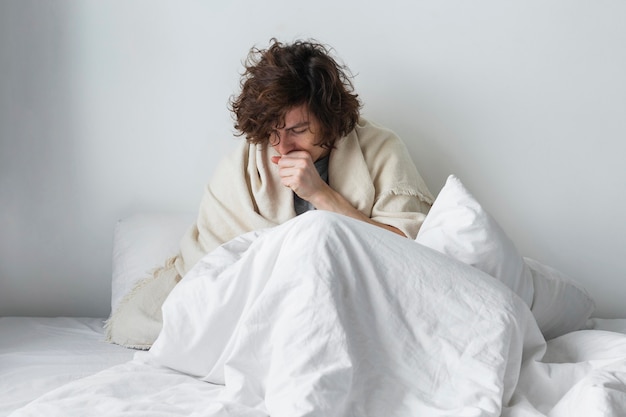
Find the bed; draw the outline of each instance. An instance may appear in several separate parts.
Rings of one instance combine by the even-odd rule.
[[[135,350],[105,342],[104,318],[0,318],[0,415],[5,416],[303,416],[419,415],[438,416],[626,416],[626,319],[593,318],[594,303],[587,291],[569,277],[535,259],[524,258],[498,224],[453,175],[440,192],[415,241],[398,237],[384,230],[331,213],[309,212],[276,228],[252,232],[232,240],[203,258],[171,292],[163,305],[163,327],[150,350]],[[176,242],[194,217],[188,214],[139,214],[119,221],[115,229],[111,304],[113,312],[148,271],[176,250]]]

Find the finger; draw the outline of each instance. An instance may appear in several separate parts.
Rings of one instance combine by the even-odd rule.
[[[311,160],[304,157],[283,156],[278,163],[280,168],[294,168],[303,170],[310,169],[315,166],[314,165]]]
[[[282,178],[297,177],[301,175],[301,170],[291,167],[286,167],[284,168],[280,168],[279,171],[279,176]]]
[[[313,162],[311,157],[309,153],[305,151],[294,151],[289,153],[282,156],[281,160],[287,163],[296,163],[303,162],[306,164]]]

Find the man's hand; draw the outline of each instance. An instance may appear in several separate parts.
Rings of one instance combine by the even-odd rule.
[[[301,198],[315,205],[315,197],[327,191],[328,186],[322,179],[319,174],[309,153],[305,151],[294,151],[285,155],[272,157],[272,162],[278,165],[280,178],[283,185],[289,188]]]
[[[345,215],[386,229],[404,237],[404,233],[395,227],[377,222],[368,217],[359,211],[353,206],[342,196],[323,181],[316,169],[310,154],[305,151],[294,151],[281,156],[272,156],[271,159],[273,163],[278,165],[280,178],[283,185],[289,188],[301,198],[311,203],[317,210],[325,210]]]

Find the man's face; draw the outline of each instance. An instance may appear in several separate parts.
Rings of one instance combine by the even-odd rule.
[[[309,153],[314,162],[328,154],[330,151],[315,144],[321,139],[316,136],[319,131],[319,123],[313,114],[308,111],[308,107],[304,104],[291,108],[286,114],[283,127],[275,129],[270,137],[269,142],[278,153],[285,155],[294,151],[305,151]]]

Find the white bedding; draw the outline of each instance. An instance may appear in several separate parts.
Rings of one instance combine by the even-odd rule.
[[[490,276],[407,239],[401,238],[377,227],[329,213],[310,213],[268,231],[247,235],[211,253],[184,278],[164,304],[164,329],[150,352],[138,356],[135,361],[51,392],[13,415],[73,416],[98,415],[98,409],[125,410],[131,415],[147,415],[136,403],[150,404],[150,415],[270,415],[274,416],[413,415],[499,415],[502,404],[513,395],[524,347],[529,351],[543,340],[528,307],[522,300]],[[197,399],[175,404],[180,383],[200,393]],[[175,373],[158,368],[162,365],[179,372]],[[150,378],[138,378],[142,372]]]
[[[138,352],[133,360],[55,389],[14,413],[12,417],[45,415],[55,417],[115,415],[134,416],[445,416],[626,416],[626,334],[601,330],[584,330],[563,335],[546,343],[526,303],[489,275],[416,243],[364,223],[328,213],[309,213],[274,229],[242,236],[208,255],[177,286],[164,305],[164,328],[150,352]],[[610,321],[595,321],[594,327],[624,328]]]
[[[549,342],[542,362],[527,369],[516,391],[512,404],[504,409],[502,415],[506,417],[526,416],[623,416],[626,409],[624,400],[626,367],[624,360],[626,353],[626,335],[599,330],[584,330],[566,335]],[[78,380],[59,389],[42,398],[39,403],[14,414],[16,416],[37,416],[44,410],[52,415],[112,416],[116,415],[135,416],[195,416],[216,415],[246,416],[267,415],[252,411],[238,404],[219,402],[224,387],[204,382],[188,375],[156,366],[149,362],[144,352],[140,352],[134,360],[108,369],[84,380]],[[626,320],[611,320],[622,326],[626,325]],[[525,364],[526,368],[533,362],[529,360]]]
[[[626,415],[626,334],[602,330],[581,330],[558,337],[547,342],[545,354],[537,354],[532,360],[528,360],[523,364],[519,382],[510,408],[504,411],[503,416],[541,416],[548,415],[552,417],[618,417]],[[626,320],[615,320],[616,323],[626,323]]]
[[[74,318],[0,317],[0,416],[4,416],[50,390],[57,388],[67,383],[96,373],[117,364],[125,362],[132,358],[134,351],[104,342],[103,319],[93,318]]]

